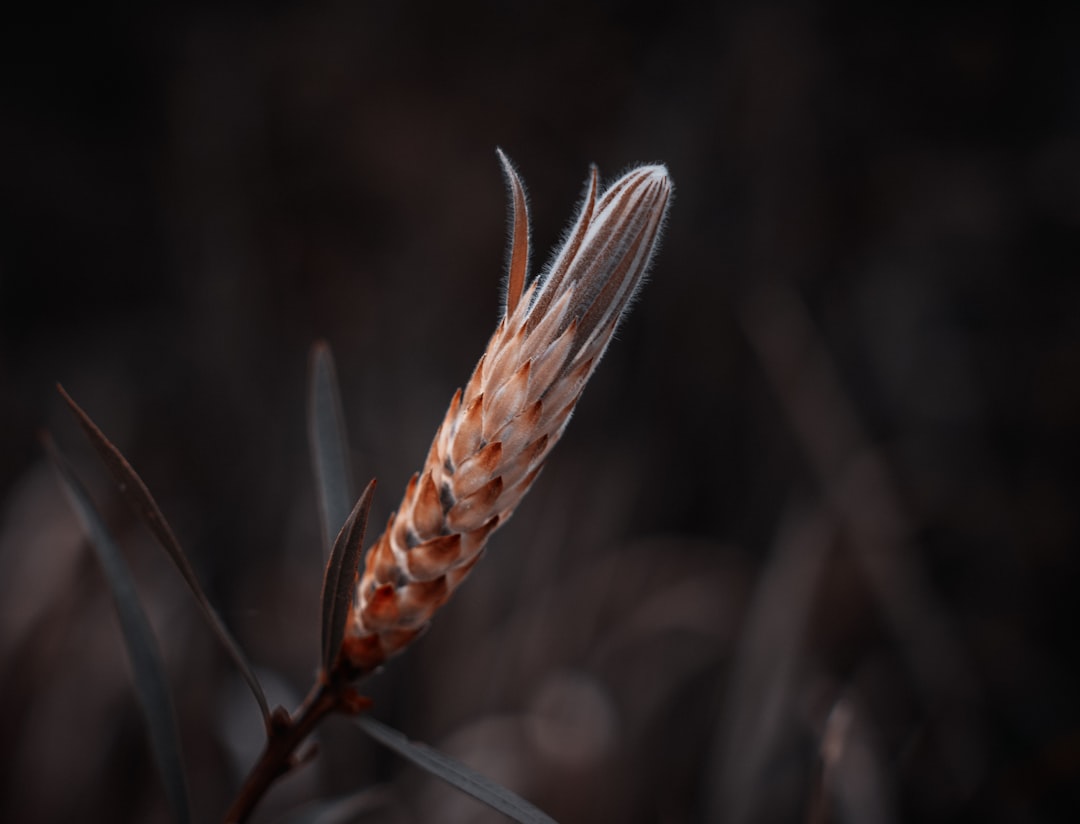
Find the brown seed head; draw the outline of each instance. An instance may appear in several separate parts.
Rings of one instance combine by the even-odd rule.
[[[513,227],[504,315],[464,390],[458,390],[435,437],[422,471],[410,481],[400,507],[367,554],[344,647],[344,656],[358,673],[367,673],[416,638],[478,560],[491,533],[508,519],[539,473],[547,455],[561,435],[587,381],[602,356],[619,321],[647,271],[663,225],[672,188],[665,166],[640,166],[621,177],[597,199],[598,173],[593,166],[581,210],[563,245],[544,272],[526,287],[529,246],[528,214],[523,185],[506,157],[498,152],[511,191]]]

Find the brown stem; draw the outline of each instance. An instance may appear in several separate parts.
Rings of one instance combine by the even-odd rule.
[[[247,820],[258,803],[275,781],[300,764],[293,753],[324,717],[333,712],[355,713],[363,707],[364,702],[347,683],[338,678],[320,679],[305,701],[291,718],[283,707],[278,707],[271,715],[266,746],[260,758],[251,771],[225,817],[226,824],[241,824]]]

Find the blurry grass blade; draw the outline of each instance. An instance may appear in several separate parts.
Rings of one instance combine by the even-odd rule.
[[[823,764],[823,786],[829,797],[837,801],[839,815],[834,816],[832,820],[855,821],[869,821],[891,824],[896,820],[894,792],[889,768],[878,743],[881,739],[867,713],[860,708],[853,696],[842,696],[834,705],[827,719],[821,743],[821,756]]]
[[[719,777],[711,786],[713,808],[707,819],[739,824],[755,820],[772,789],[770,765],[774,763],[797,704],[804,657],[805,634],[820,582],[836,537],[835,526],[827,511],[817,508],[805,512],[800,508],[789,514],[757,584],[752,601],[744,615],[740,637],[729,670],[723,715],[713,749]]]
[[[146,718],[151,746],[161,774],[169,806],[176,821],[185,824],[190,820],[186,778],[181,756],[176,720],[160,654],[145,613],[139,601],[129,569],[88,494],[46,435],[44,444],[102,568],[111,592],[131,665],[135,688]]]
[[[526,824],[553,824],[554,820],[536,807],[509,790],[450,757],[426,745],[409,741],[404,735],[369,716],[363,715],[353,721],[371,737],[421,768],[514,820]]]
[[[328,555],[333,541],[349,513],[354,489],[348,461],[349,450],[339,387],[332,353],[328,344],[321,340],[313,346],[310,361],[309,418],[309,439],[321,513],[324,552]]]
[[[362,552],[364,536],[376,482],[373,478],[366,487],[341,529],[334,544],[324,577],[322,596],[322,662],[327,673],[331,670],[338,652],[341,646],[356,590],[357,571]]]
[[[394,796],[386,786],[374,786],[365,788],[349,795],[325,801],[314,802],[294,811],[281,820],[278,824],[352,824],[366,820],[385,820],[386,813],[393,808]]]
[[[168,554],[186,582],[207,622],[240,671],[257,701],[265,722],[269,723],[269,707],[262,688],[241,649],[207,598],[180,544],[146,485],[120,452],[59,384],[58,391],[76,417],[80,425],[109,470],[128,504],[133,507]]]

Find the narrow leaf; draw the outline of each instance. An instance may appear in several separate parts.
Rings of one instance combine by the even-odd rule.
[[[527,275],[529,252],[529,235],[530,231],[527,201],[523,183],[510,161],[500,148],[497,152],[511,196],[512,222],[507,279],[506,300],[506,317],[512,316],[522,296]]]
[[[150,743],[162,777],[164,788],[174,819],[181,824],[188,824],[190,816],[186,777],[182,761],[175,715],[160,653],[145,613],[139,601],[130,570],[85,489],[46,434],[43,439],[44,445],[60,477],[63,488],[76,512],[108,582],[131,664],[135,688],[147,722]]]
[[[73,413],[90,441],[109,470],[126,501],[139,515],[176,566],[189,588],[206,621],[238,668],[257,701],[265,723],[269,724],[270,712],[264,692],[243,652],[206,596],[183,549],[146,485],[120,452],[59,384],[58,391]]]
[[[341,529],[334,544],[324,577],[322,596],[322,663],[326,672],[330,672],[340,649],[355,594],[357,574],[368,516],[376,483],[374,478],[366,487]]]
[[[313,345],[310,359],[309,412],[309,440],[321,514],[324,554],[329,557],[332,542],[349,514],[354,485],[349,466],[347,434],[334,361],[329,345],[324,340]]]
[[[411,741],[399,732],[366,715],[362,715],[352,720],[365,732],[377,741],[423,769],[514,820],[523,824],[551,824],[555,820],[513,792],[444,754],[424,744]]]

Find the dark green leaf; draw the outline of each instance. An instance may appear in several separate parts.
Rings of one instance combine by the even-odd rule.
[[[353,496],[353,481],[349,467],[347,434],[333,356],[327,342],[319,341],[312,348],[310,364],[309,413],[309,440],[321,514],[324,551],[329,554],[332,540],[338,533],[348,514]]]
[[[373,738],[431,774],[438,777],[512,819],[523,824],[553,824],[554,820],[536,807],[509,790],[450,757],[424,744],[409,741],[404,735],[369,716],[363,715],[354,719],[355,723]]]
[[[181,756],[175,716],[159,650],[144,611],[138,599],[133,580],[126,563],[84,488],[47,436],[45,446],[103,570],[112,595],[132,669],[135,688],[146,718],[151,746],[162,776],[165,792],[175,820],[181,824],[191,821],[186,778]]]
[[[146,485],[120,452],[59,384],[58,391],[73,413],[90,441],[111,473],[120,491],[132,508],[136,511],[167,553],[183,577],[207,622],[240,671],[257,701],[265,722],[269,723],[269,707],[261,686],[243,652],[207,598],[180,544]]]
[[[357,572],[362,552],[365,531],[376,482],[372,479],[356,503],[337,536],[325,571],[322,594],[322,665],[328,673],[332,668],[341,645],[355,594]]]

